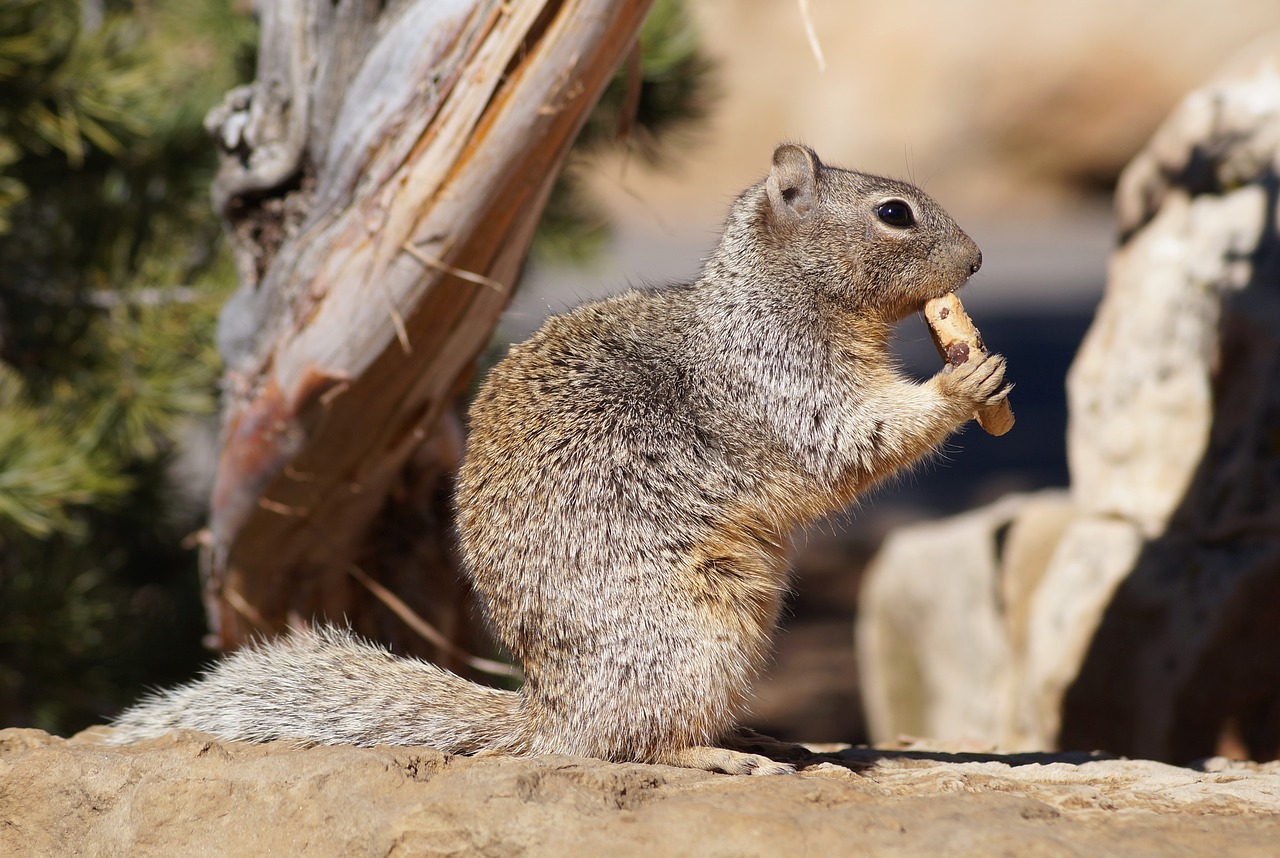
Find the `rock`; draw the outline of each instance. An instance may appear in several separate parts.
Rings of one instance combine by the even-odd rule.
[[[993,598],[991,570],[1000,564],[1001,545],[997,534],[1006,530],[1027,499],[1015,497],[948,521],[904,528],[890,535],[868,571],[861,597],[856,637],[862,688],[874,690],[863,698],[870,734],[886,741],[900,734],[920,736],[985,737],[1001,735],[1010,707],[1012,656],[1001,605]],[[930,569],[926,574],[898,574],[899,570]],[[985,694],[973,694],[975,684],[985,689]]]
[[[1107,292],[1068,377],[1070,497],[1023,498],[948,522],[920,525],[891,539],[871,570],[859,657],[876,739],[925,724],[929,735],[972,737],[1016,748],[1095,748],[1180,762],[1222,751],[1268,759],[1280,756],[1280,625],[1271,617],[1280,600],[1280,114],[1280,38],[1276,36],[1182,103],[1122,176],[1117,199],[1122,242],[1112,257]],[[996,544],[1004,531],[1021,535],[1019,554],[975,551],[975,546]],[[894,622],[897,655],[876,644],[876,630]],[[956,700],[965,687],[984,713],[976,720]],[[905,662],[937,666],[889,678],[888,670]]]
[[[1024,725],[1016,695],[1025,664],[1033,601],[1057,543],[1076,511],[1065,492],[1010,496],[990,506],[945,521],[920,523],[892,533],[867,570],[855,638],[870,734],[883,742],[903,734],[975,740],[1019,751],[1042,747],[1038,737]]]
[[[1166,855],[1171,842],[1187,853],[1268,856],[1280,840],[1280,767],[1215,763],[1198,769],[1181,769],[1143,761],[860,750],[847,751],[794,777],[733,777],[673,768],[550,756],[529,759],[452,757],[427,748],[312,748],[224,743],[189,732],[119,749],[12,730],[0,731],[0,853],[7,855],[305,855],[313,856],[456,855],[771,856],[782,854],[1020,856],[1083,854]]]

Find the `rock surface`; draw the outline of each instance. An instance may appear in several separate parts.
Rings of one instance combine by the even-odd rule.
[[[1197,770],[1150,762],[1063,756],[847,750],[795,777],[730,777],[674,768],[557,757],[527,759],[450,757],[428,748],[295,748],[218,742],[189,732],[126,748],[109,748],[29,730],[0,730],[0,853],[7,855],[268,855],[351,856],[416,855],[716,855],[1043,856],[1103,854],[1272,856],[1280,839],[1280,766],[1209,761]]]
[[[1001,741],[1003,747],[1030,749],[1037,745],[1017,729],[1015,700],[1030,621],[1032,600],[1050,557],[1041,548],[1055,543],[1075,511],[1065,492],[1010,496],[990,506],[949,519],[904,527],[889,535],[869,571],[862,592],[856,642],[869,733],[884,742],[901,734]]]
[[[1180,762],[1220,752],[1265,759],[1280,757],[1280,626],[1272,620],[1280,597],[1280,144],[1280,36],[1263,42],[1211,84],[1186,98],[1122,176],[1116,200],[1122,242],[1112,257],[1107,292],[1068,377],[1070,497],[1021,498],[948,522],[914,527],[891,538],[870,571],[868,610],[861,622],[859,656],[874,738],[923,726],[931,736],[968,736],[1015,748],[1086,747]],[[903,664],[946,666],[913,675],[900,671]]]

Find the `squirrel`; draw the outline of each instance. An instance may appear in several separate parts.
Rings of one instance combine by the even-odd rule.
[[[457,526],[464,563],[495,637],[522,666],[527,680],[515,691],[482,687],[425,661],[396,657],[340,628],[324,627],[241,649],[194,682],[143,701],[119,717],[111,741],[119,745],[184,727],[230,740],[292,740],[308,744],[427,745],[452,753],[563,754],[681,766],[737,774],[780,774],[795,768],[754,752],[737,728],[753,679],[766,663],[787,583],[791,532],[848,505],[868,487],[925,457],[980,409],[1007,397],[1004,357],[980,353],[919,383],[899,373],[888,348],[894,323],[966,283],[981,265],[981,251],[936,202],[908,183],[828,166],[808,147],[784,142],[773,154],[771,171],[734,201],[717,248],[692,284],[637,289],[554,316],[490,370],[471,407],[469,437],[456,491]]]

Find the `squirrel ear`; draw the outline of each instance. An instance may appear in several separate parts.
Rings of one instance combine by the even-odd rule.
[[[772,160],[772,169],[766,183],[767,192],[771,207],[776,214],[788,221],[794,221],[806,217],[812,210],[815,204],[817,174],[821,164],[815,152],[808,148],[797,144],[783,143],[776,148]]]

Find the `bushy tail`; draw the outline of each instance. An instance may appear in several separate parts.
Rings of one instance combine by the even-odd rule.
[[[457,754],[489,749],[518,753],[527,750],[527,727],[520,725],[521,694],[485,688],[422,660],[399,658],[343,629],[323,628],[315,631],[298,632],[274,642],[245,648],[217,664],[204,676],[190,684],[159,693],[123,713],[114,724],[110,744],[126,744],[177,729],[198,730],[224,739],[250,741],[291,740],[307,744],[422,745]]]

